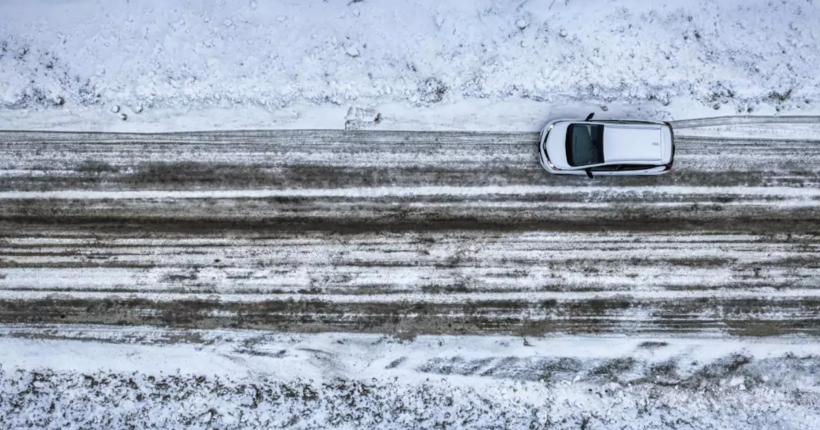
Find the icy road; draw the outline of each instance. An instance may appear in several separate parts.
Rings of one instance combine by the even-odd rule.
[[[585,179],[549,176],[537,163],[537,133],[396,132],[359,131],[263,131],[151,134],[2,132],[0,140],[0,323],[150,324],[183,328],[255,328],[301,332],[350,331],[413,337],[420,334],[695,333],[746,335],[817,334],[820,329],[820,187],[820,140],[807,139],[819,120],[813,117],[679,121],[675,172],[662,177]],[[739,124],[763,121],[745,137],[725,137],[744,132]],[[799,127],[788,134],[776,131],[785,127]]]

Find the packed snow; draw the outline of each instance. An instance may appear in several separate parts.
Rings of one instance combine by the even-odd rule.
[[[135,131],[248,128],[329,128],[535,130],[551,115],[581,115],[593,110],[603,114],[635,117],[680,118],[734,114],[820,113],[820,77],[817,73],[820,4],[809,1],[772,2],[763,0],[689,1],[482,0],[449,2],[419,0],[408,3],[379,1],[315,0],[288,3],[233,0],[181,4],[159,0],[133,0],[125,2],[7,0],[0,4],[0,128]]]

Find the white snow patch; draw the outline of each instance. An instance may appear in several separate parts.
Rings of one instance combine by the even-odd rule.
[[[14,191],[0,192],[0,200],[19,199],[63,199],[80,200],[137,199],[220,199],[286,197],[344,197],[348,198],[367,197],[399,197],[449,195],[457,196],[550,194],[605,193],[610,196],[620,195],[673,195],[677,194],[710,196],[721,194],[742,196],[769,197],[781,197],[795,200],[784,203],[812,205],[820,204],[816,198],[820,196],[820,189],[810,188],[775,187],[708,187],[686,186],[625,187],[541,186],[516,186],[461,187],[449,186],[348,188],[302,189],[224,190],[194,191]],[[575,204],[591,208],[595,203],[565,203],[569,207]],[[599,203],[602,207],[608,203]]]
[[[801,339],[725,339],[572,337],[520,338],[505,336],[423,336],[409,342],[376,335],[327,334],[317,335],[281,334],[258,331],[176,331],[153,328],[122,328],[55,326],[25,328],[0,326],[0,406],[4,421],[20,427],[34,423],[43,428],[63,428],[71,424],[122,423],[135,428],[172,428],[195,422],[223,427],[258,428],[304,426],[316,428],[338,427],[347,420],[371,428],[398,428],[410,423],[426,428],[445,421],[448,428],[541,428],[576,429],[581,427],[647,429],[669,422],[690,423],[686,428],[712,429],[813,428],[818,425],[818,345]]]
[[[553,113],[607,111],[613,116],[673,118],[735,114],[820,113],[820,77],[816,72],[820,46],[813,29],[820,20],[820,6],[804,2],[773,3],[761,0],[643,2],[619,0],[595,7],[577,1],[517,0],[443,3],[433,0],[410,3],[368,2],[360,10],[344,2],[273,4],[242,0],[191,4],[184,8],[159,0],[132,0],[122,5],[85,0],[34,3],[24,0],[10,0],[0,3],[0,118],[5,128],[143,131],[245,128],[344,128],[344,113],[352,104],[369,106],[389,117],[379,128],[534,130]],[[153,113],[124,122],[103,112],[113,104],[124,106],[142,105]],[[426,82],[435,77],[445,92],[434,98],[424,96]]]
[[[346,54],[352,57],[358,57],[360,54],[359,49],[354,45],[350,45],[345,48],[345,50]]]

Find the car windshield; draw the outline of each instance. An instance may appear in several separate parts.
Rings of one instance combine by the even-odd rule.
[[[603,151],[603,137],[604,125],[582,124],[572,124],[567,128],[566,141],[566,151],[568,163],[572,166],[580,166],[600,164],[604,162]]]

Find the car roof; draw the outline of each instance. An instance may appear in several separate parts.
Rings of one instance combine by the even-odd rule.
[[[654,124],[638,124],[604,123],[604,130],[604,163],[660,163],[663,156],[661,126]]]

